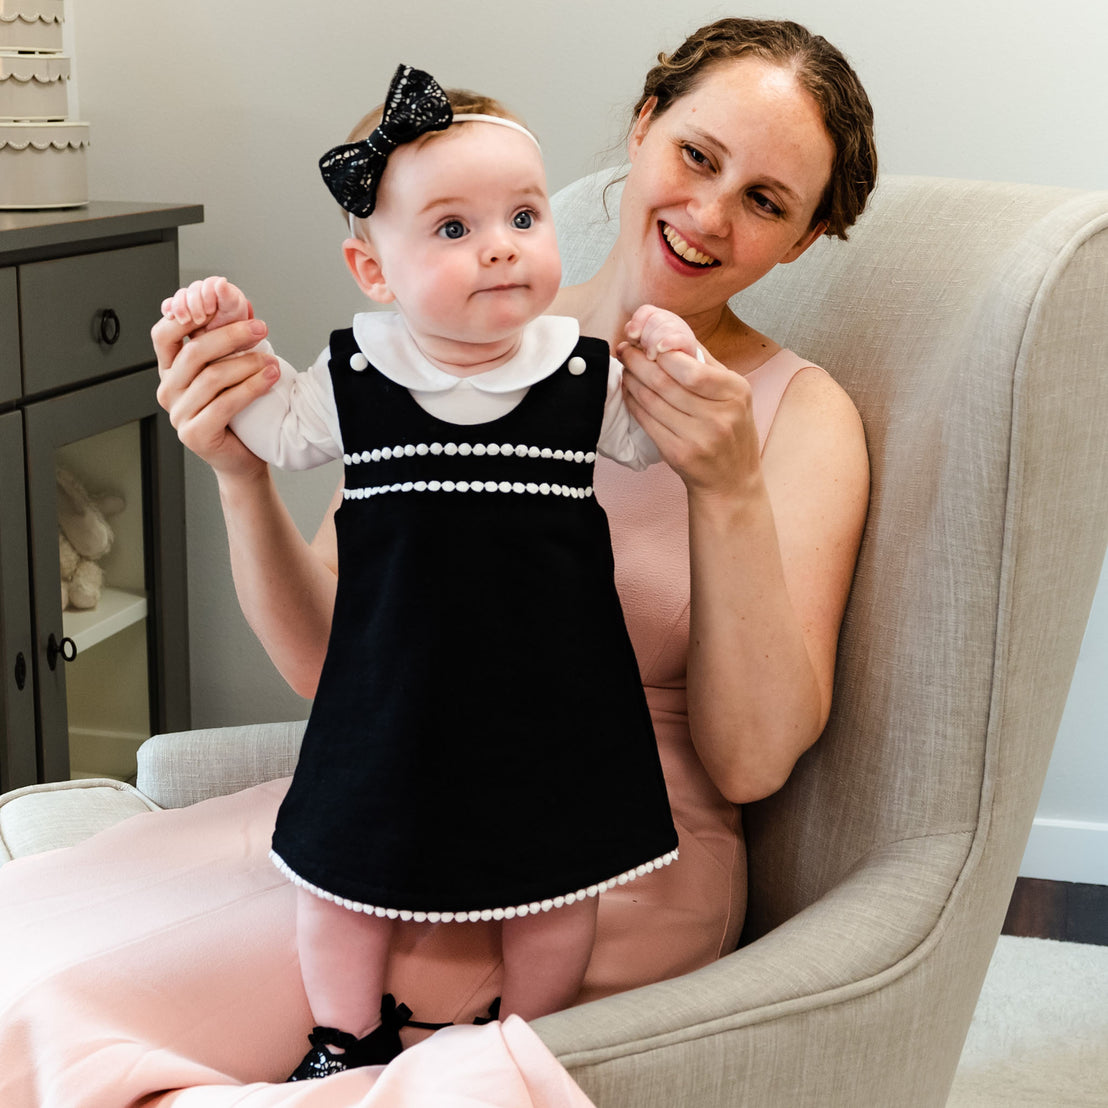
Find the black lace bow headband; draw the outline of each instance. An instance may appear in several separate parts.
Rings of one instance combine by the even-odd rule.
[[[381,122],[366,139],[334,147],[320,159],[319,166],[325,183],[339,204],[352,215],[360,218],[370,215],[375,208],[377,189],[389,155],[397,146],[410,142],[428,132],[447,129],[453,120],[453,112],[445,92],[428,73],[402,64],[397,69],[390,84]]]

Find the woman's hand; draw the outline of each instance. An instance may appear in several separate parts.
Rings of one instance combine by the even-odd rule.
[[[246,318],[208,331],[197,331],[192,321],[185,323],[166,315],[151,330],[161,381],[157,391],[158,402],[166,411],[183,444],[213,468],[219,478],[254,476],[266,470],[265,464],[252,454],[230,430],[229,421],[279,380],[278,360],[268,351],[252,349],[268,334],[264,321]]]
[[[623,389],[629,411],[656,444],[664,460],[679,474],[691,494],[739,495],[759,478],[759,443],[753,416],[751,390],[744,377],[719,363],[705,351],[703,362],[689,352],[684,342],[673,348],[679,337],[670,333],[667,320],[640,328],[638,312],[628,325],[629,341],[618,346],[616,356],[624,364]]]

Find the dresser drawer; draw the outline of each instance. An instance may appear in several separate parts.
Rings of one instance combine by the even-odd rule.
[[[176,244],[167,242],[22,265],[19,269],[22,321],[24,394],[31,395],[122,371],[154,361],[149,331],[159,316],[161,301],[178,287]]]
[[[16,399],[21,395],[21,381],[19,351],[19,329],[16,272],[14,267],[0,268],[0,404]]]

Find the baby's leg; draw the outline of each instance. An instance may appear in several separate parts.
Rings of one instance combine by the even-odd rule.
[[[318,1026],[335,1028],[362,1039],[379,1023],[384,982],[394,922],[344,908],[298,888],[297,913],[297,942],[303,981],[314,1021]]]
[[[588,897],[571,905],[504,921],[502,935],[504,978],[501,1015],[516,1014],[528,1020],[568,1007],[576,1000],[582,984],[595,941],[598,897]]]

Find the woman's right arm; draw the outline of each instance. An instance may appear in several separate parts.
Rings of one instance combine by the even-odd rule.
[[[276,359],[269,353],[251,349],[267,334],[264,322],[252,319],[200,334],[186,343],[187,327],[163,317],[151,330],[161,378],[157,396],[183,444],[212,467],[217,480],[227,531],[233,580],[245,617],[283,677],[298,694],[309,698],[315,693],[329,634],[337,580],[337,561],[333,516],[342,492],[337,494],[315,539],[309,544],[301,535],[276,490],[267,466],[248,451],[229,429],[228,421],[271,387],[278,377]]]

